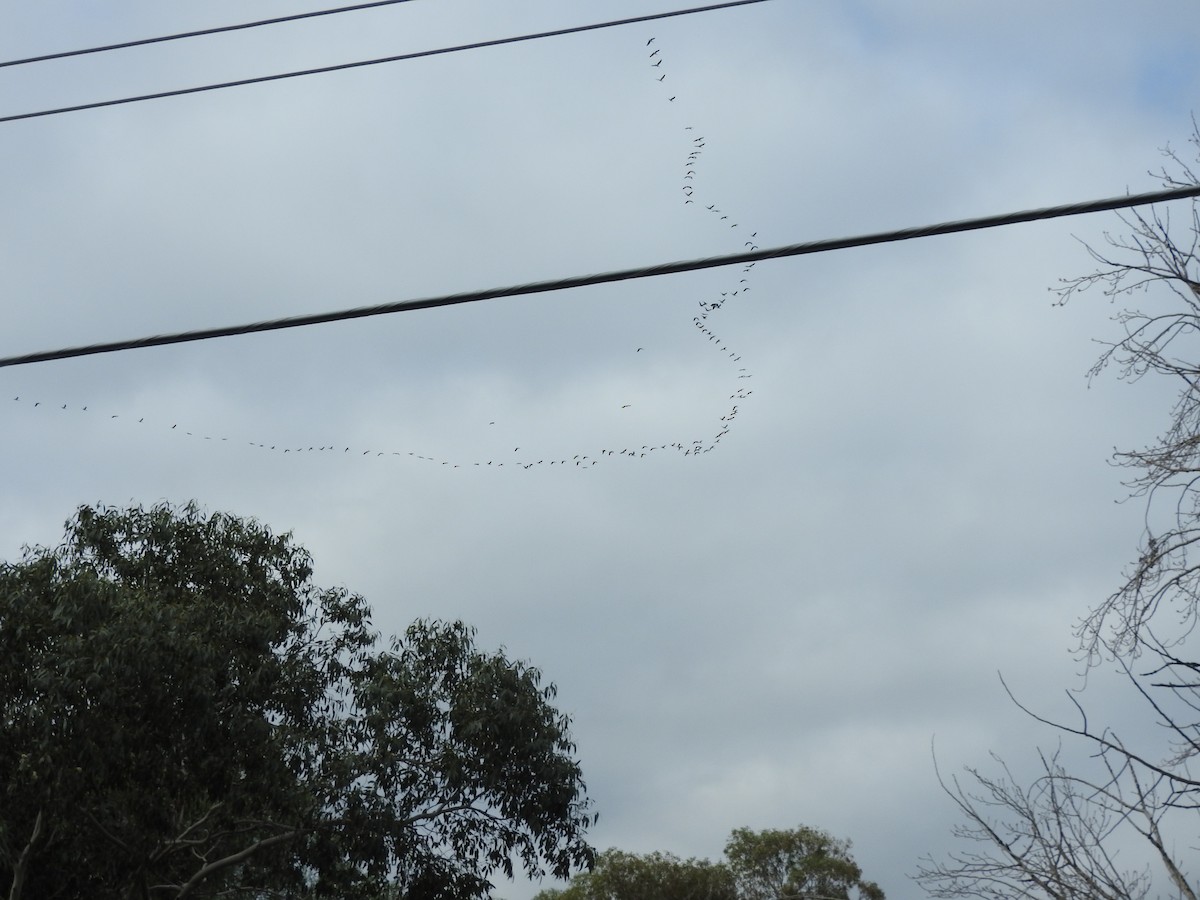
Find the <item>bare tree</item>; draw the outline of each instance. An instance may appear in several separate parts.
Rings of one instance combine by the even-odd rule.
[[[1161,648],[1182,641],[1196,625],[1200,606],[1200,569],[1192,552],[1200,534],[1200,349],[1200,207],[1192,200],[1186,214],[1172,216],[1172,207],[1151,207],[1149,212],[1132,211],[1120,217],[1126,232],[1120,236],[1105,234],[1106,249],[1087,248],[1100,268],[1088,275],[1064,281],[1058,291],[1061,304],[1084,290],[1098,288],[1113,301],[1146,298],[1139,306],[1121,308],[1114,318],[1125,334],[1109,343],[1089,374],[1094,377],[1112,364],[1124,380],[1135,381],[1148,374],[1165,375],[1180,387],[1169,425],[1156,442],[1141,449],[1117,452],[1115,460],[1134,474],[1126,483],[1134,495],[1146,499],[1146,526],[1138,556],[1121,587],[1087,616],[1080,628],[1081,647],[1090,658],[1106,654],[1137,655],[1140,649]],[[1170,148],[1164,151],[1171,165],[1157,174],[1167,188],[1200,184],[1200,177]],[[1169,632],[1158,613],[1166,608],[1177,614]],[[1200,159],[1200,127],[1191,138]],[[1150,624],[1156,617],[1160,626],[1157,632]]]
[[[1145,526],[1135,562],[1127,569],[1121,586],[1081,620],[1077,634],[1082,659],[1090,666],[1113,661],[1152,724],[1124,736],[1091,720],[1083,704],[1068,692],[1073,711],[1071,720],[1051,719],[1012,699],[1027,714],[1058,732],[1060,740],[1089,749],[1091,758],[1067,766],[1060,751],[1039,754],[1041,772],[1028,787],[1021,787],[1001,759],[999,777],[969,767],[962,778],[938,779],[965,818],[954,833],[972,846],[941,861],[926,859],[915,877],[934,897],[1148,900],[1152,897],[1200,900],[1181,853],[1196,852],[1200,781],[1190,770],[1191,759],[1200,754],[1200,655],[1188,652],[1187,643],[1200,620],[1200,211],[1194,200],[1184,215],[1166,206],[1125,213],[1121,235],[1106,234],[1103,248],[1087,247],[1099,267],[1091,274],[1064,281],[1058,291],[1060,304],[1091,288],[1123,304],[1114,317],[1123,334],[1106,345],[1090,376],[1114,366],[1123,380],[1135,381],[1147,375],[1165,375],[1180,387],[1167,428],[1156,441],[1141,449],[1117,452],[1115,462],[1133,473],[1125,485],[1145,503]],[[1170,148],[1165,169],[1156,173],[1167,187],[1200,184],[1200,177]],[[1118,862],[1119,852],[1140,847],[1148,862],[1129,868]],[[1196,127],[1191,141],[1200,159],[1200,127]]]
[[[939,783],[961,811],[965,822],[954,829],[954,835],[972,846],[941,861],[926,858],[915,877],[933,897],[1044,898],[1059,900],[1144,900],[1154,897],[1199,900],[1165,822],[1183,823],[1188,837],[1194,834],[1193,804],[1181,801],[1185,790],[1193,790],[1196,783],[1140,756],[1109,731],[1092,731],[1080,706],[1080,728],[1051,721],[1022,708],[1043,723],[1091,741],[1098,749],[1091,766],[1077,765],[1068,770],[1060,760],[1061,748],[1050,754],[1039,751],[1040,774],[1023,788],[1003,761],[993,756],[1002,774],[992,776],[972,767],[965,770],[967,785],[956,775],[947,780],[938,772]],[[1151,859],[1138,868],[1119,863],[1122,851],[1136,850],[1136,839]]]

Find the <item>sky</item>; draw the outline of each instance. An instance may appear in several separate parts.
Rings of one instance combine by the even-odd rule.
[[[364,594],[386,635],[423,616],[467,621],[483,646],[532,662],[557,686],[597,812],[594,845],[717,859],[731,830],[817,826],[850,840],[863,871],[893,898],[924,896],[910,877],[922,856],[952,851],[955,811],[935,775],[990,765],[989,750],[1025,774],[1058,738],[1014,708],[998,678],[1038,711],[1065,717],[1082,669],[1072,654],[1074,622],[1116,588],[1141,534],[1142,506],[1129,501],[1111,452],[1148,443],[1168,423],[1172,386],[1085,375],[1116,327],[1107,298],[1088,293],[1057,307],[1051,287],[1094,269],[1086,249],[1123,226],[1114,212],[999,229],[226,339],[0,369],[0,558],[17,559],[23,545],[54,545],[79,504],[197,503],[290,531],[314,556],[317,582]],[[1185,154],[1200,86],[1200,10],[1191,2],[775,2],[278,82],[0,124],[0,356],[627,268],[1153,190],[1166,145]],[[347,62],[685,8],[620,0],[416,0],[390,7],[118,52],[0,69],[0,116]],[[6,10],[0,60],[320,9],[313,1],[89,4],[51,0]],[[1095,715],[1121,721],[1129,698],[1097,677],[1082,696]],[[526,900],[538,885],[500,880],[497,896]]]

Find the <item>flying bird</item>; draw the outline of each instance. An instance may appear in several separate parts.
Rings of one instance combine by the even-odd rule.
[[[654,36],[647,41],[646,46],[648,46],[655,40]]]

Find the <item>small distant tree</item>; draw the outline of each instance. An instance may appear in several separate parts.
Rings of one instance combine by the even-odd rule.
[[[1078,633],[1082,658],[1090,664],[1112,661],[1146,711],[1149,726],[1123,735],[1087,713],[1084,704],[1068,693],[1074,719],[1053,719],[1016,704],[1074,746],[1086,747],[1092,760],[1069,765],[1061,750],[1040,756],[1040,773],[1024,788],[1002,763],[994,776],[969,767],[964,777],[941,781],[966,820],[956,831],[970,846],[942,861],[928,859],[916,876],[934,897],[1142,900],[1153,896],[1197,900],[1196,870],[1189,871],[1183,852],[1195,849],[1200,786],[1192,761],[1200,752],[1200,656],[1186,649],[1200,620],[1200,468],[1200,240],[1200,210],[1194,200],[1189,208],[1165,207],[1123,214],[1124,234],[1106,236],[1106,248],[1087,248],[1100,267],[1091,274],[1063,282],[1061,301],[1094,287],[1115,301],[1140,300],[1115,314],[1124,335],[1106,345],[1091,375],[1114,365],[1123,379],[1136,380],[1148,375],[1165,376],[1180,389],[1168,426],[1158,440],[1141,449],[1117,452],[1116,463],[1132,471],[1129,488],[1146,502],[1146,527],[1137,557],[1120,588],[1083,618]],[[1168,149],[1168,167],[1158,173],[1166,187],[1200,186],[1196,173]],[[1119,847],[1145,849],[1150,861],[1140,866],[1125,863]],[[1191,141],[1200,152],[1199,129]]]
[[[684,860],[669,853],[633,854],[610,848],[599,855],[592,871],[575,876],[566,889],[541,891],[534,900],[737,900],[732,874],[726,865],[695,859]]]
[[[818,829],[801,826],[793,830],[770,830],[755,832],[745,828],[734,830],[726,846],[724,862],[692,859],[682,860],[670,854],[656,853],[641,856],[612,849],[600,855],[592,872],[576,876],[567,889],[542,891],[534,900],[855,900],[884,900],[884,893],[875,883],[863,880],[861,870],[850,854],[850,841],[839,840]]]
[[[850,854],[851,842],[835,838],[823,830],[802,826],[791,830],[767,830],[756,832],[743,828],[734,831],[726,845],[725,854],[736,884],[739,900],[849,900],[852,896],[866,900],[884,900],[884,894],[877,884],[863,879],[861,869]]]
[[[313,586],[308,553],[254,521],[162,504],[149,509],[79,509],[58,549],[30,548],[18,564],[0,564],[0,889],[10,900],[68,898],[330,897],[381,900],[458,900],[488,896],[494,873],[567,876],[594,861],[583,835],[593,819],[565,717],[552,708],[554,693],[534,667],[475,649],[472,630],[461,624],[420,620],[382,649],[361,596]]]

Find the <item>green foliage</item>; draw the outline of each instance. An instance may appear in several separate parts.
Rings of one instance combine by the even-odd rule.
[[[740,900],[849,900],[853,888],[863,900],[884,900],[884,894],[877,884],[863,880],[861,870],[850,854],[850,841],[836,839],[823,830],[802,826],[790,831],[766,830],[756,833],[744,828],[735,830],[726,845],[725,852],[736,882]]]
[[[726,861],[719,863],[693,859],[682,860],[670,854],[657,853],[641,856],[612,849],[600,854],[592,871],[575,877],[566,889],[541,891],[534,900],[851,900],[885,900],[883,892],[875,883],[863,880],[861,870],[850,855],[850,842],[836,839],[820,829],[802,827],[790,831],[770,830],[755,832],[744,828],[735,830],[726,845]]]
[[[670,854],[654,853],[643,856],[612,849],[599,855],[593,871],[576,876],[564,891],[542,891],[534,900],[737,900],[731,873],[726,866],[696,859],[682,860]]]
[[[316,589],[305,551],[253,521],[163,505],[146,510],[79,509],[61,547],[27,549],[21,563],[0,565],[0,888],[13,897],[205,897],[228,891],[248,896],[466,898],[486,896],[493,873],[513,874],[514,860],[529,874],[565,877],[594,861],[583,835],[593,820],[565,718],[551,706],[555,691],[533,667],[474,649],[472,631],[460,623],[418,621],[381,651],[364,599],[343,590]]]

